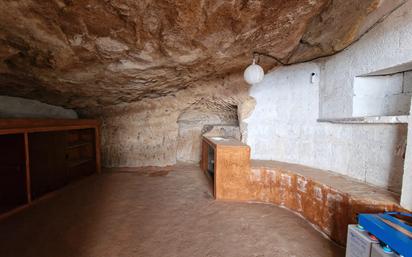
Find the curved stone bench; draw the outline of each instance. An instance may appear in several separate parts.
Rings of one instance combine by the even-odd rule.
[[[399,196],[384,189],[366,184],[336,173],[304,166],[273,161],[251,161],[250,175],[242,180],[242,187],[238,187],[237,200],[244,200],[271,203],[288,208],[298,213],[340,245],[346,245],[347,225],[356,223],[356,217],[358,213],[364,213],[390,211],[405,211],[399,205]]]

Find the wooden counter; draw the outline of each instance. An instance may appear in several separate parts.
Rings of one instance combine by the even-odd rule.
[[[221,200],[247,200],[243,194],[244,190],[241,190],[242,187],[246,186],[244,182],[246,182],[245,178],[249,177],[250,169],[250,147],[247,145],[233,138],[222,138],[222,140],[218,140],[218,137],[203,137],[202,144],[202,152],[201,169],[213,180],[214,194],[215,198]]]

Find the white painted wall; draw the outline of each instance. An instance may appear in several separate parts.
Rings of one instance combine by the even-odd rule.
[[[403,157],[407,131],[407,125],[375,124],[334,124],[317,122],[317,118],[340,118],[353,117],[354,81],[355,77],[396,66],[405,67],[412,61],[412,1],[408,1],[405,5],[394,12],[349,48],[338,54],[320,61],[284,67],[267,74],[263,82],[252,87],[250,93],[256,100],[256,108],[250,117],[244,121],[248,124],[248,133],[246,141],[252,148],[252,158],[257,159],[275,160],[301,164],[334,171],[376,185],[386,187],[393,191],[400,192],[402,187]],[[320,84],[310,84],[310,78],[312,72],[320,73]],[[404,86],[407,90],[410,73],[405,75],[407,80]]]
[[[253,159],[273,160],[296,163],[318,168],[335,171],[372,184],[388,188],[393,191],[400,192],[401,188],[403,167],[402,148],[406,134],[406,125],[365,125],[321,123],[317,122],[319,114],[319,85],[310,83],[311,72],[320,72],[320,66],[316,63],[306,63],[280,68],[266,75],[263,82],[251,87],[250,93],[257,101],[255,109],[251,116],[244,121],[248,124],[248,134],[246,143],[250,145]]]
[[[67,109],[57,106],[49,105],[35,100],[31,100],[22,98],[5,96],[0,96],[0,118],[53,118],[70,119],[74,119],[78,118],[77,113],[73,110]]]
[[[409,1],[401,7],[365,35],[357,42],[342,52],[327,59],[322,69],[322,74],[323,78],[320,85],[321,90],[320,101],[320,118],[334,118],[351,117],[352,111],[353,81],[354,83],[354,77],[406,63],[412,62],[412,1]]]
[[[412,211],[412,129],[408,129],[407,147],[406,152],[404,167],[403,183],[402,187],[401,202],[401,206],[402,206],[410,211]],[[409,128],[411,128],[412,121],[412,117],[410,114],[408,125],[409,123]],[[411,107],[411,111],[412,113],[412,109]]]
[[[411,99],[411,94],[409,89],[403,87],[408,84],[404,79],[409,77],[404,75],[407,74],[402,72],[390,75],[376,76],[358,77],[354,78],[353,93],[353,117],[376,116],[386,116],[409,115]]]

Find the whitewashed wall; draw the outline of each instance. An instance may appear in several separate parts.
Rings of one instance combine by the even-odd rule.
[[[319,85],[310,83],[311,72],[319,72],[320,68],[317,63],[307,63],[277,69],[266,76],[263,82],[251,88],[250,93],[258,102],[251,116],[244,121],[248,124],[248,135],[246,141],[252,148],[252,159],[274,160],[295,163],[335,171],[369,183],[388,188],[399,193],[401,189],[403,167],[402,148],[406,135],[406,125],[362,125],[321,123],[317,122],[319,110]]]
[[[354,79],[353,90],[353,112],[352,116],[356,117],[371,116],[383,116],[408,115],[410,111],[411,96],[412,94],[411,89],[412,83],[408,81],[410,72],[401,72],[396,74],[380,76],[357,77]]]
[[[335,171],[372,184],[385,187],[397,192],[401,191],[403,168],[403,153],[407,130],[407,125],[374,124],[364,125],[319,123],[317,118],[334,118],[351,117],[353,113],[353,83],[355,77],[412,61],[412,2],[409,1],[346,50],[325,60],[280,68],[266,75],[263,82],[251,88],[250,93],[256,100],[256,108],[250,117],[246,120],[248,132],[246,141],[252,148],[252,158],[256,159],[275,160],[300,164]],[[320,84],[310,84],[311,72],[320,73]]]
[[[365,74],[410,62],[412,61],[412,1],[409,1],[389,16],[381,23],[376,26],[357,42],[342,52],[327,59],[322,70],[322,75],[320,101],[320,117],[325,118],[350,117],[352,114],[352,100],[354,77]]]

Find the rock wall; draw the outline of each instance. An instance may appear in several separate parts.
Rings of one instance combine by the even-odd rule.
[[[233,1],[211,0],[202,1],[184,0],[155,1],[151,0],[56,0],[52,1],[22,0],[18,1],[0,1],[0,82],[0,94],[29,98],[69,108],[88,108],[135,102],[145,98],[161,97],[196,84],[199,80],[217,78],[226,74],[239,72],[251,62],[252,53],[256,51],[277,58],[261,58],[261,64],[266,68],[272,68],[281,63],[291,64],[335,53],[347,47],[387,13],[407,0],[276,0]]]
[[[74,119],[78,118],[77,113],[73,110],[67,109],[57,106],[46,104],[35,100],[31,100],[22,98],[5,96],[0,96],[0,118],[51,118],[70,119]]]
[[[215,133],[223,133],[220,129],[214,129],[214,125],[237,125],[239,120],[243,120],[253,106],[253,100],[248,95],[249,86],[245,84],[242,77],[234,75],[226,78],[209,81],[200,81],[197,85],[167,96],[150,100],[146,99],[133,104],[119,105],[82,112],[84,116],[102,116],[102,143],[103,165],[109,167],[163,166],[175,164],[178,160],[196,162],[200,157],[200,146],[199,142],[201,134],[210,130]],[[184,156],[188,151],[190,156]],[[226,132],[231,129],[222,129]]]
[[[220,126],[223,130],[224,134],[228,135],[233,132],[234,137],[239,130],[237,107],[234,103],[227,103],[225,100],[215,97],[210,98],[202,98],[182,111],[178,118],[178,136],[177,157],[177,161],[193,163],[198,163],[200,160],[200,155],[201,139],[200,135],[210,131],[216,126]]]
[[[390,63],[394,64],[409,59],[410,17],[411,2],[407,3],[369,33],[359,43],[340,54],[327,60],[324,67],[313,63],[281,68],[268,75],[264,83],[253,88],[251,95],[257,99],[257,108],[250,119],[244,122],[254,108],[256,102],[250,96],[241,76],[234,75],[248,65],[253,51],[262,52],[261,64],[266,68],[309,60],[341,51],[362,35],[384,16],[406,1],[401,0],[335,1],[268,1],[210,1],[188,4],[172,1],[167,6],[160,2],[112,1],[56,1],[51,4],[30,0],[22,2],[1,2],[0,9],[7,13],[0,20],[11,26],[0,30],[0,41],[5,43],[0,52],[0,91],[12,95],[25,96],[80,109],[83,117],[101,117],[103,122],[102,140],[103,165],[108,166],[125,166],[170,165],[178,161],[197,162],[200,154],[199,142],[201,133],[232,135],[250,143],[255,158],[289,161],[332,170],[399,191],[401,154],[395,150],[403,139],[405,128],[401,126],[378,125],[362,126],[319,124],[315,121],[319,117],[346,115],[352,111],[348,97],[352,89],[351,81],[358,72],[367,72]],[[322,71],[322,84],[315,86],[308,83],[311,70]],[[385,57],[375,53],[389,53]],[[318,116],[318,104],[322,110]]]

